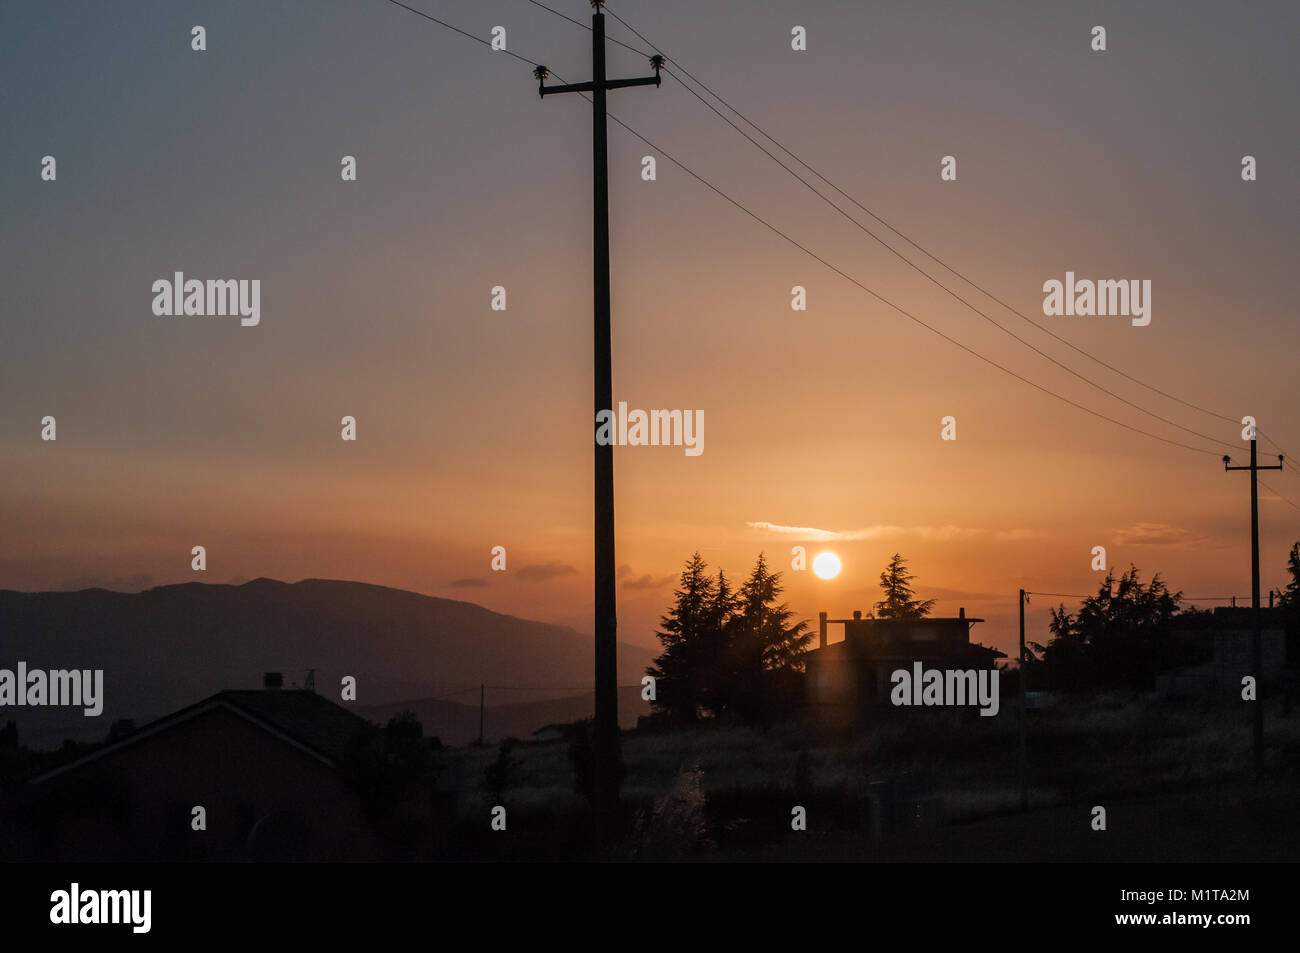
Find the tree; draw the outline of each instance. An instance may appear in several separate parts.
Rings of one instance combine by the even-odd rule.
[[[1072,616],[1062,605],[1052,611],[1051,639],[1046,645],[1028,643],[1041,657],[1028,663],[1036,684],[1062,689],[1113,688],[1148,691],[1153,685],[1156,671],[1191,661],[1197,647],[1174,631],[1173,621],[1180,611],[1181,592],[1172,593],[1157,573],[1149,584],[1141,584],[1135,565],[1117,579],[1109,571],[1096,595],[1085,598],[1077,614]]]
[[[756,642],[760,668],[765,671],[788,670],[801,671],[803,667],[802,656],[813,636],[807,629],[807,619],[791,624],[792,611],[785,603],[775,604],[783,589],[780,583],[780,573],[773,573],[768,569],[764,554],[760,552],[755,566],[738,593],[738,610],[734,623],[737,633]]]
[[[382,727],[372,726],[354,740],[342,764],[342,772],[358,792],[364,811],[390,848],[400,854],[420,839],[419,832],[427,822],[428,794],[441,770],[437,755],[438,741],[424,736],[422,724],[411,710],[401,710]]]
[[[719,716],[730,712],[751,720],[775,713],[797,694],[797,681],[803,667],[802,655],[812,639],[807,620],[792,622],[793,610],[777,601],[782,590],[779,573],[771,572],[762,553],[742,586],[735,591],[722,570],[713,578],[698,551],[688,560],[675,595],[675,604],[661,620],[661,629],[657,634],[665,650],[646,671],[656,679],[655,711],[672,720],[693,721],[702,715]]]
[[[910,584],[914,577],[906,570],[906,561],[897,552],[880,576],[880,585],[885,597],[875,605],[877,618],[888,619],[919,619],[925,617],[934,606],[934,600],[919,601],[913,598],[914,594]]]
[[[1296,542],[1291,548],[1288,561],[1288,568],[1291,578],[1286,587],[1280,594],[1278,603],[1280,607],[1291,612],[1300,609],[1300,542]]]
[[[782,591],[779,573],[770,572],[764,554],[760,553],[754,568],[738,592],[734,613],[728,625],[729,667],[728,700],[741,716],[749,720],[763,720],[786,709],[795,697],[798,677],[804,666],[803,655],[813,637],[806,620],[792,622],[793,612],[786,603],[776,603]]]
[[[710,703],[711,673],[717,667],[722,639],[720,630],[726,621],[718,617],[728,603],[719,601],[719,585],[709,576],[707,564],[697,550],[688,561],[681,575],[679,588],[674,592],[675,604],[661,620],[661,629],[656,634],[665,650],[646,671],[656,680],[656,698],[652,704],[660,713],[674,720],[693,722]]]

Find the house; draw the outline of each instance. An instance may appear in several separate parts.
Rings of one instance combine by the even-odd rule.
[[[309,690],[280,690],[270,678],[267,689],[223,691],[144,726],[28,782],[26,800],[28,848],[44,859],[66,861],[236,861],[259,860],[350,861],[381,859],[382,843],[368,822],[360,796],[347,778],[346,762],[355,744],[374,728],[363,719]]]
[[[1253,610],[1243,607],[1221,607],[1214,608],[1212,614],[1195,620],[1200,630],[1208,629],[1213,642],[1213,656],[1208,662],[1161,672],[1156,677],[1156,693],[1160,698],[1183,697],[1212,698],[1218,696],[1240,697],[1243,676],[1253,673]],[[1276,685],[1286,680],[1288,663],[1287,631],[1279,609],[1260,609],[1262,674],[1264,685]]]
[[[891,675],[896,669],[910,669],[918,661],[926,668],[949,669],[991,669],[998,652],[970,642],[970,626],[983,620],[967,616],[963,607],[956,618],[886,619],[865,618],[856,610],[851,619],[828,619],[825,612],[819,613],[819,647],[805,654],[809,701],[825,714],[860,715],[890,703]],[[844,640],[828,645],[828,623],[844,624]]]

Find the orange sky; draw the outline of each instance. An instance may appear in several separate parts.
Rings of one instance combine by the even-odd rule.
[[[241,31],[242,6],[221,14],[239,49],[201,62],[161,45],[166,26],[91,11],[46,45],[52,22],[27,13],[0,40],[7,115],[4,313],[0,585],[21,590],[99,584],[125,588],[190,580],[190,547],[208,547],[206,579],[335,577],[392,585],[590,630],[591,437],[589,116],[580,102],[539,101],[526,68],[428,24],[328,3],[306,30],[291,18]],[[668,82],[611,96],[611,109],[692,168],[886,298],[1045,387],[1135,426],[1215,451],[1198,455],[1142,437],[1057,402],[931,335],[772,234],[663,159],[655,183],[639,178],[646,147],[615,127],[610,135],[616,401],[705,412],[705,453],[632,446],[616,450],[620,638],[645,645],[692,550],[739,579],[762,549],[788,570],[790,546],[812,540],[752,524],[825,530],[845,569],[834,582],[786,572],[787,599],[803,618],[871,609],[880,568],[901,550],[938,613],[985,616],[974,637],[1007,650],[1014,644],[1015,590],[1093,592],[1092,546],[1194,595],[1249,595],[1247,477],[1224,473],[1215,453],[1247,454],[1238,427],[1162,399],[1093,365],[968,289],[961,293],[1056,357],[1153,411],[1240,449],[1227,451],[1105,397],[1018,345],[888,254]],[[803,9],[812,42],[804,59],[788,52],[789,15],[672,3],[620,11],[724,95],[888,221],[1069,342],[1163,389],[1234,418],[1252,412],[1265,433],[1300,453],[1294,398],[1297,132],[1277,108],[1290,55],[1276,22],[1144,10],[1107,9],[1114,46],[1103,58],[1089,53],[1081,20],[1003,5],[930,17],[912,7]],[[152,316],[150,282],[180,269],[194,276],[262,279],[261,325]],[[1140,329],[1119,318],[1042,317],[1042,283],[1065,274],[1153,281],[1152,324]],[[481,33],[507,15],[515,45],[570,78],[584,74],[585,34],[538,11],[495,11],[453,2],[445,17]],[[1300,512],[1265,491],[1261,501],[1263,585],[1278,587]],[[45,152],[59,154],[60,180],[43,184],[33,170]],[[1260,181],[1240,182],[1240,155],[1259,154]],[[1044,637],[1048,599],[1030,608],[1031,639]],[[358,182],[338,181],[339,155],[358,155]],[[1288,471],[1267,482],[1300,501],[1300,479]],[[610,68],[632,75],[645,65],[620,50]],[[939,157],[958,157],[958,181],[940,182]],[[343,414],[358,418],[358,442],[338,439]],[[58,417],[58,442],[38,439],[43,415]],[[508,572],[488,571],[494,545],[507,546]],[[489,310],[492,286],[508,287],[508,310]],[[808,288],[808,311],[790,310],[793,285]],[[943,416],[957,417],[958,440],[940,441]]]

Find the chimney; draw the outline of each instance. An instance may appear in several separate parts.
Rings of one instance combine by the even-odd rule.
[[[269,672],[264,673],[263,682],[264,689],[280,689],[283,685],[283,677],[282,673],[276,672]]]
[[[819,612],[819,648],[823,649],[827,647],[827,612]]]
[[[963,606],[959,610],[959,619],[964,620],[965,618],[965,611]]]
[[[861,610],[854,610],[853,616],[854,621],[861,620],[862,616]]]

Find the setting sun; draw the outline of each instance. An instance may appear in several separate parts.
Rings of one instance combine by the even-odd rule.
[[[839,574],[841,567],[840,559],[832,552],[822,552],[815,557],[813,564],[813,571],[820,579],[833,579]]]

